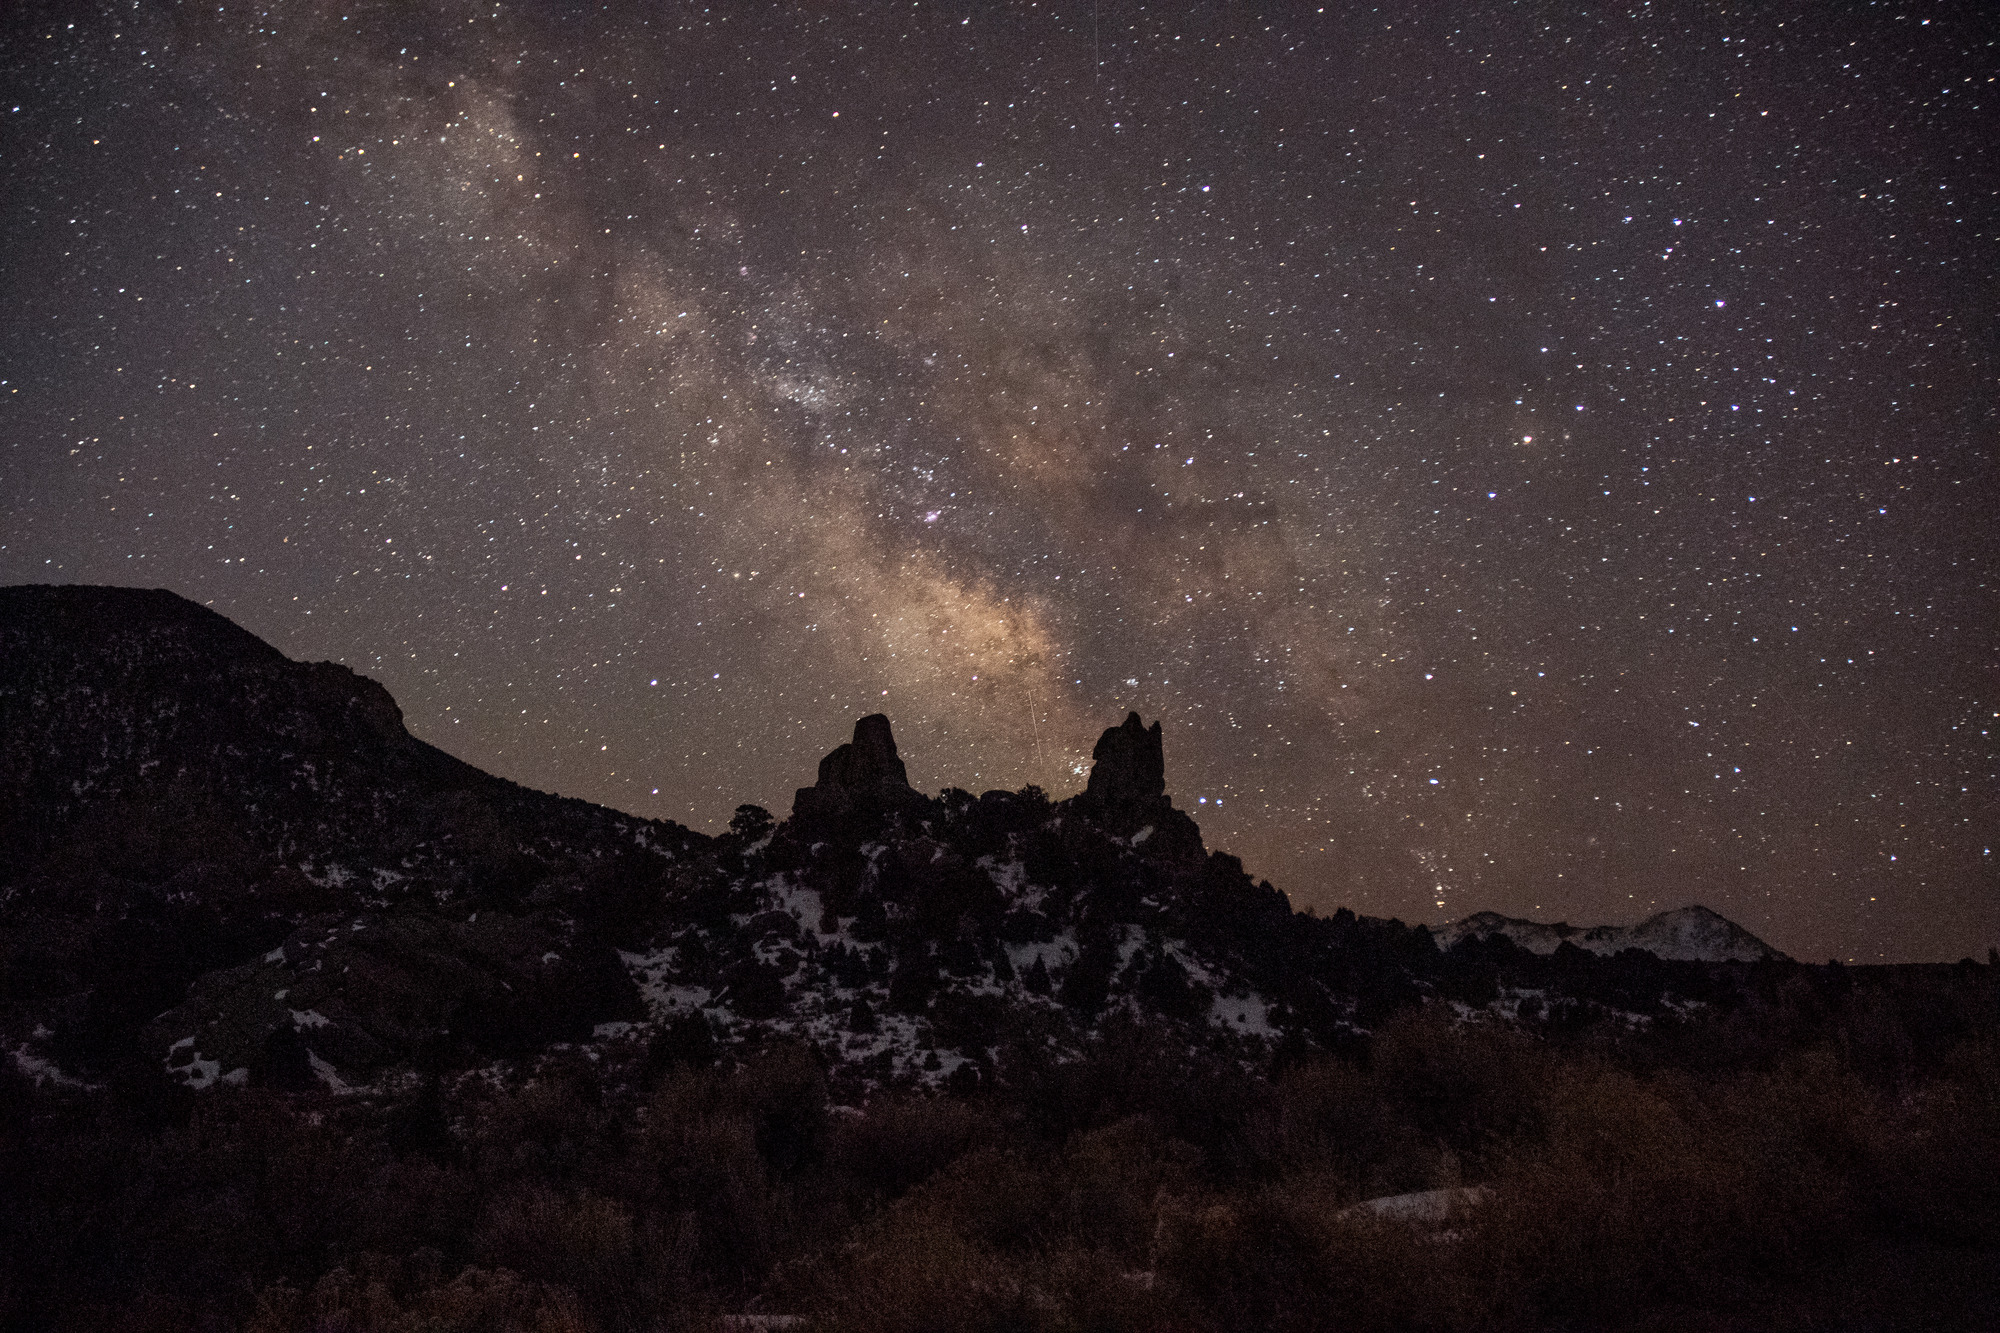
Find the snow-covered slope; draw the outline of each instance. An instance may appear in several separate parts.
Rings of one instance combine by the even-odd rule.
[[[1749,932],[1706,907],[1693,905],[1656,914],[1632,926],[1575,927],[1564,923],[1546,924],[1485,911],[1432,930],[1439,947],[1448,950],[1464,938],[1504,937],[1535,954],[1553,954],[1565,941],[1594,954],[1610,956],[1627,949],[1643,949],[1664,960],[1703,962],[1748,962],[1784,956]]]

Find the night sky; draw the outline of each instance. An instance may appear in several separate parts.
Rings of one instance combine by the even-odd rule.
[[[296,658],[341,660],[390,687],[416,735],[525,784],[718,831],[740,801],[780,812],[861,713],[888,712],[917,787],[1080,789],[1096,734],[1132,709],[1165,720],[1169,789],[1219,846],[1306,905],[1437,922],[1483,909],[1595,925],[1699,901],[1807,960],[1950,960],[2000,943],[1996,408],[2000,22],[1986,4],[1294,6],[987,5],[141,4],[10,4],[0,27],[0,581],[161,585],[215,608]]]

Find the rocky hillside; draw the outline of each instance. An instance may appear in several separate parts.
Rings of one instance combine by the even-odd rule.
[[[1169,1026],[1187,1046],[1262,1060],[1286,1036],[1332,1043],[1367,1019],[1365,995],[1403,997],[1432,944],[1421,930],[1351,916],[1324,922],[1293,914],[1279,891],[1251,880],[1235,858],[1205,849],[1196,825],[1166,795],[1161,729],[1133,715],[1100,737],[1087,790],[1058,802],[1036,789],[924,795],[909,788],[887,717],[869,716],[821,763],[817,783],[798,792],[787,821],[746,806],[699,884],[629,961],[663,1030],[728,1041],[762,1028],[811,1041],[860,1082],[987,1080],[1012,1058],[1080,1057],[1109,1022]]]
[[[686,829],[532,791],[484,773],[410,736],[382,686],[333,663],[295,663],[220,616],[163,590],[32,586],[0,589],[0,1033],[27,1058],[87,1071],[165,1062],[195,1085],[219,1077],[309,1080],[316,1061],[367,1067],[412,1061],[423,1050],[462,1060],[522,1052],[640,1011],[611,940],[628,937],[657,906],[666,877],[708,842]],[[277,978],[252,1006],[238,992],[252,978]]]
[[[1735,985],[1726,970],[1660,959],[1706,957],[1690,938],[1750,939],[1712,914],[1674,921],[1627,941],[1657,953],[1601,959],[1494,929],[1453,928],[1443,954],[1426,929],[1366,918],[1294,914],[1283,894],[1213,849],[1168,794],[1161,728],[1132,715],[1100,737],[1086,790],[1059,801],[1040,791],[912,790],[887,717],[863,717],[782,817],[745,805],[720,838],[525,789],[481,772],[410,736],[383,688],[334,664],[296,664],[224,619],[167,592],[108,588],[0,588],[0,1035],[22,1068],[70,1078],[391,1090],[414,1069],[524,1069],[552,1050],[582,1051],[615,1084],[668,1064],[791,1041],[812,1047],[843,1097],[906,1082],[968,1088],[1084,1057],[1113,1030],[1141,1029],[1190,1058],[1248,1064],[1357,1043],[1387,1013],[1430,998],[1516,1024],[1596,1012],[1643,1024]]]

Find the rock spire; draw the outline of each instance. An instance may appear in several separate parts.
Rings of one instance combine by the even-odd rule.
[[[859,792],[886,784],[905,788],[909,786],[906,765],[898,754],[889,718],[878,713],[858,719],[851,741],[838,747],[823,758],[819,764],[817,785],[837,787],[852,792]]]
[[[889,808],[923,798],[909,786],[906,765],[898,754],[889,719],[880,713],[866,716],[856,722],[852,740],[835,748],[820,761],[816,785],[796,791],[793,812],[795,818],[836,818],[852,810],[867,807]]]
[[[1166,787],[1161,725],[1157,720],[1148,729],[1137,712],[1130,712],[1123,724],[1104,730],[1093,750],[1093,766],[1088,779],[1087,794],[1101,803],[1116,804],[1162,796]]]

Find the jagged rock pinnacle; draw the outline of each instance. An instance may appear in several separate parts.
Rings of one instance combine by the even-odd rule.
[[[1137,712],[1130,713],[1122,725],[1105,730],[1093,749],[1093,764],[1086,790],[1088,795],[1103,803],[1114,804],[1164,795],[1165,775],[1161,724],[1156,720],[1148,730]]]
[[[908,787],[907,769],[898,754],[889,719],[880,713],[861,718],[856,724],[851,742],[841,745],[824,757],[819,765],[817,786],[835,787],[851,792],[866,791],[886,783],[898,787]]]

